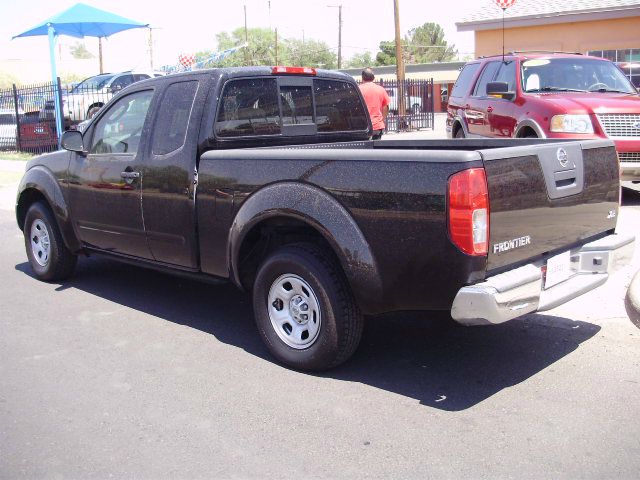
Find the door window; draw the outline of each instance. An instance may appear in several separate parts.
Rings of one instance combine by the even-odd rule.
[[[508,85],[508,92],[515,92],[516,88],[516,61],[508,61],[500,64],[500,68],[495,79],[496,82],[506,82]]]
[[[226,84],[220,102],[220,108],[214,129],[217,136],[222,137],[231,137],[281,134],[281,129],[278,102],[277,82],[275,78],[253,78],[230,81]]]
[[[90,150],[90,154],[105,154],[122,153],[133,154],[137,152],[144,124],[153,94],[152,90],[135,92],[120,99],[112,105],[96,124]]]
[[[472,63],[464,66],[460,73],[451,93],[451,97],[463,97],[468,93],[470,89],[471,83],[477,71],[480,66],[480,63]]]
[[[489,62],[485,67],[480,76],[476,84],[474,91],[473,96],[478,96],[482,97],[486,96],[486,89],[487,83],[492,82],[496,72],[500,66],[500,62]]]
[[[111,90],[115,92],[121,90],[135,82],[134,81],[134,77],[130,74],[126,74],[128,75],[123,75],[119,77],[114,80],[111,86]]]

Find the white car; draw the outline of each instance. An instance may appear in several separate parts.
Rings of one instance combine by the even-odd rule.
[[[80,122],[90,118],[97,113],[99,109],[111,99],[115,93],[136,82],[154,77],[163,76],[164,72],[146,71],[130,71],[119,73],[106,73],[87,78],[75,86],[62,96],[62,110],[66,126]],[[41,114],[45,118],[54,117],[54,100],[48,100]]]
[[[416,96],[406,95],[406,100],[405,107],[408,114],[416,114],[422,112],[423,98]],[[389,96],[391,101],[389,107],[389,111],[393,114],[397,114],[398,110],[398,95],[396,86],[389,88],[385,88]]]
[[[17,142],[17,126],[15,110],[11,109],[0,109],[0,150],[12,150],[16,148]]]

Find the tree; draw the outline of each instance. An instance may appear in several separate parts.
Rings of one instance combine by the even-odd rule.
[[[276,61],[275,32],[265,28],[252,28],[247,30],[247,42],[248,46],[235,52],[222,61],[214,62],[205,66],[273,65],[277,63],[282,65],[297,65],[319,67],[329,69],[335,68],[337,63],[337,56],[326,43],[318,40],[309,40],[289,39],[278,36],[277,62]],[[219,52],[241,45],[245,43],[245,29],[241,27],[229,32],[223,32],[216,35]],[[213,51],[207,50],[196,53],[196,62],[202,62],[211,56]]]
[[[375,61],[372,56],[370,52],[366,51],[366,52],[355,54],[347,60],[346,64],[346,68],[361,68],[370,67],[374,65]]]
[[[432,22],[428,22],[420,26],[409,30],[402,41],[403,53],[406,64],[426,63],[452,61],[456,56],[457,52],[454,45],[449,45],[444,38],[444,32],[441,26]],[[376,56],[376,65],[394,65],[396,62],[395,45],[395,41],[381,41],[379,51]]]
[[[91,59],[96,57],[88,50],[83,42],[77,41],[74,45],[69,47],[72,56],[76,59]]]
[[[428,22],[418,27],[411,29],[405,37],[407,45],[407,52],[409,59],[409,63],[425,63],[451,61],[458,55],[454,45],[449,45],[445,39],[444,31],[440,25],[432,22]]]

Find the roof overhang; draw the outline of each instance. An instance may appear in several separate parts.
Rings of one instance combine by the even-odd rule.
[[[640,17],[640,7],[636,6],[626,7],[611,8],[603,11],[602,7],[595,9],[584,10],[580,11],[560,12],[545,14],[537,14],[512,18],[505,17],[504,22],[505,28],[514,28],[566,23],[616,19],[634,17]],[[478,21],[456,22],[457,31],[470,31],[493,30],[502,28],[502,17]]]

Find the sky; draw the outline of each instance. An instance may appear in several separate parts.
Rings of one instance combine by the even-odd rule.
[[[279,36],[324,40],[337,52],[338,38],[338,9],[329,6],[343,4],[343,59],[367,50],[374,55],[381,40],[392,40],[394,36],[393,0],[270,0],[209,1],[185,0],[173,2],[138,0],[84,0],[88,4],[131,19],[150,24],[153,29],[154,66],[176,65],[178,54],[217,49],[215,33],[232,30],[244,24],[244,4],[247,9],[248,27],[278,28]],[[0,60],[23,59],[49,61],[47,37],[11,38],[74,5],[77,1],[57,0],[0,0]],[[485,4],[486,0],[456,0],[455,9],[449,8],[447,3],[428,0],[400,0],[400,24],[402,33],[426,22],[437,22],[444,28],[447,42],[456,44],[462,58],[473,54],[473,34],[469,32],[456,32],[455,23]],[[149,68],[149,29],[139,29],[116,34],[103,42],[103,55],[106,72]],[[59,54],[69,57],[69,49],[78,39],[61,36]],[[97,55],[97,38],[86,38],[84,42],[88,49]]]

